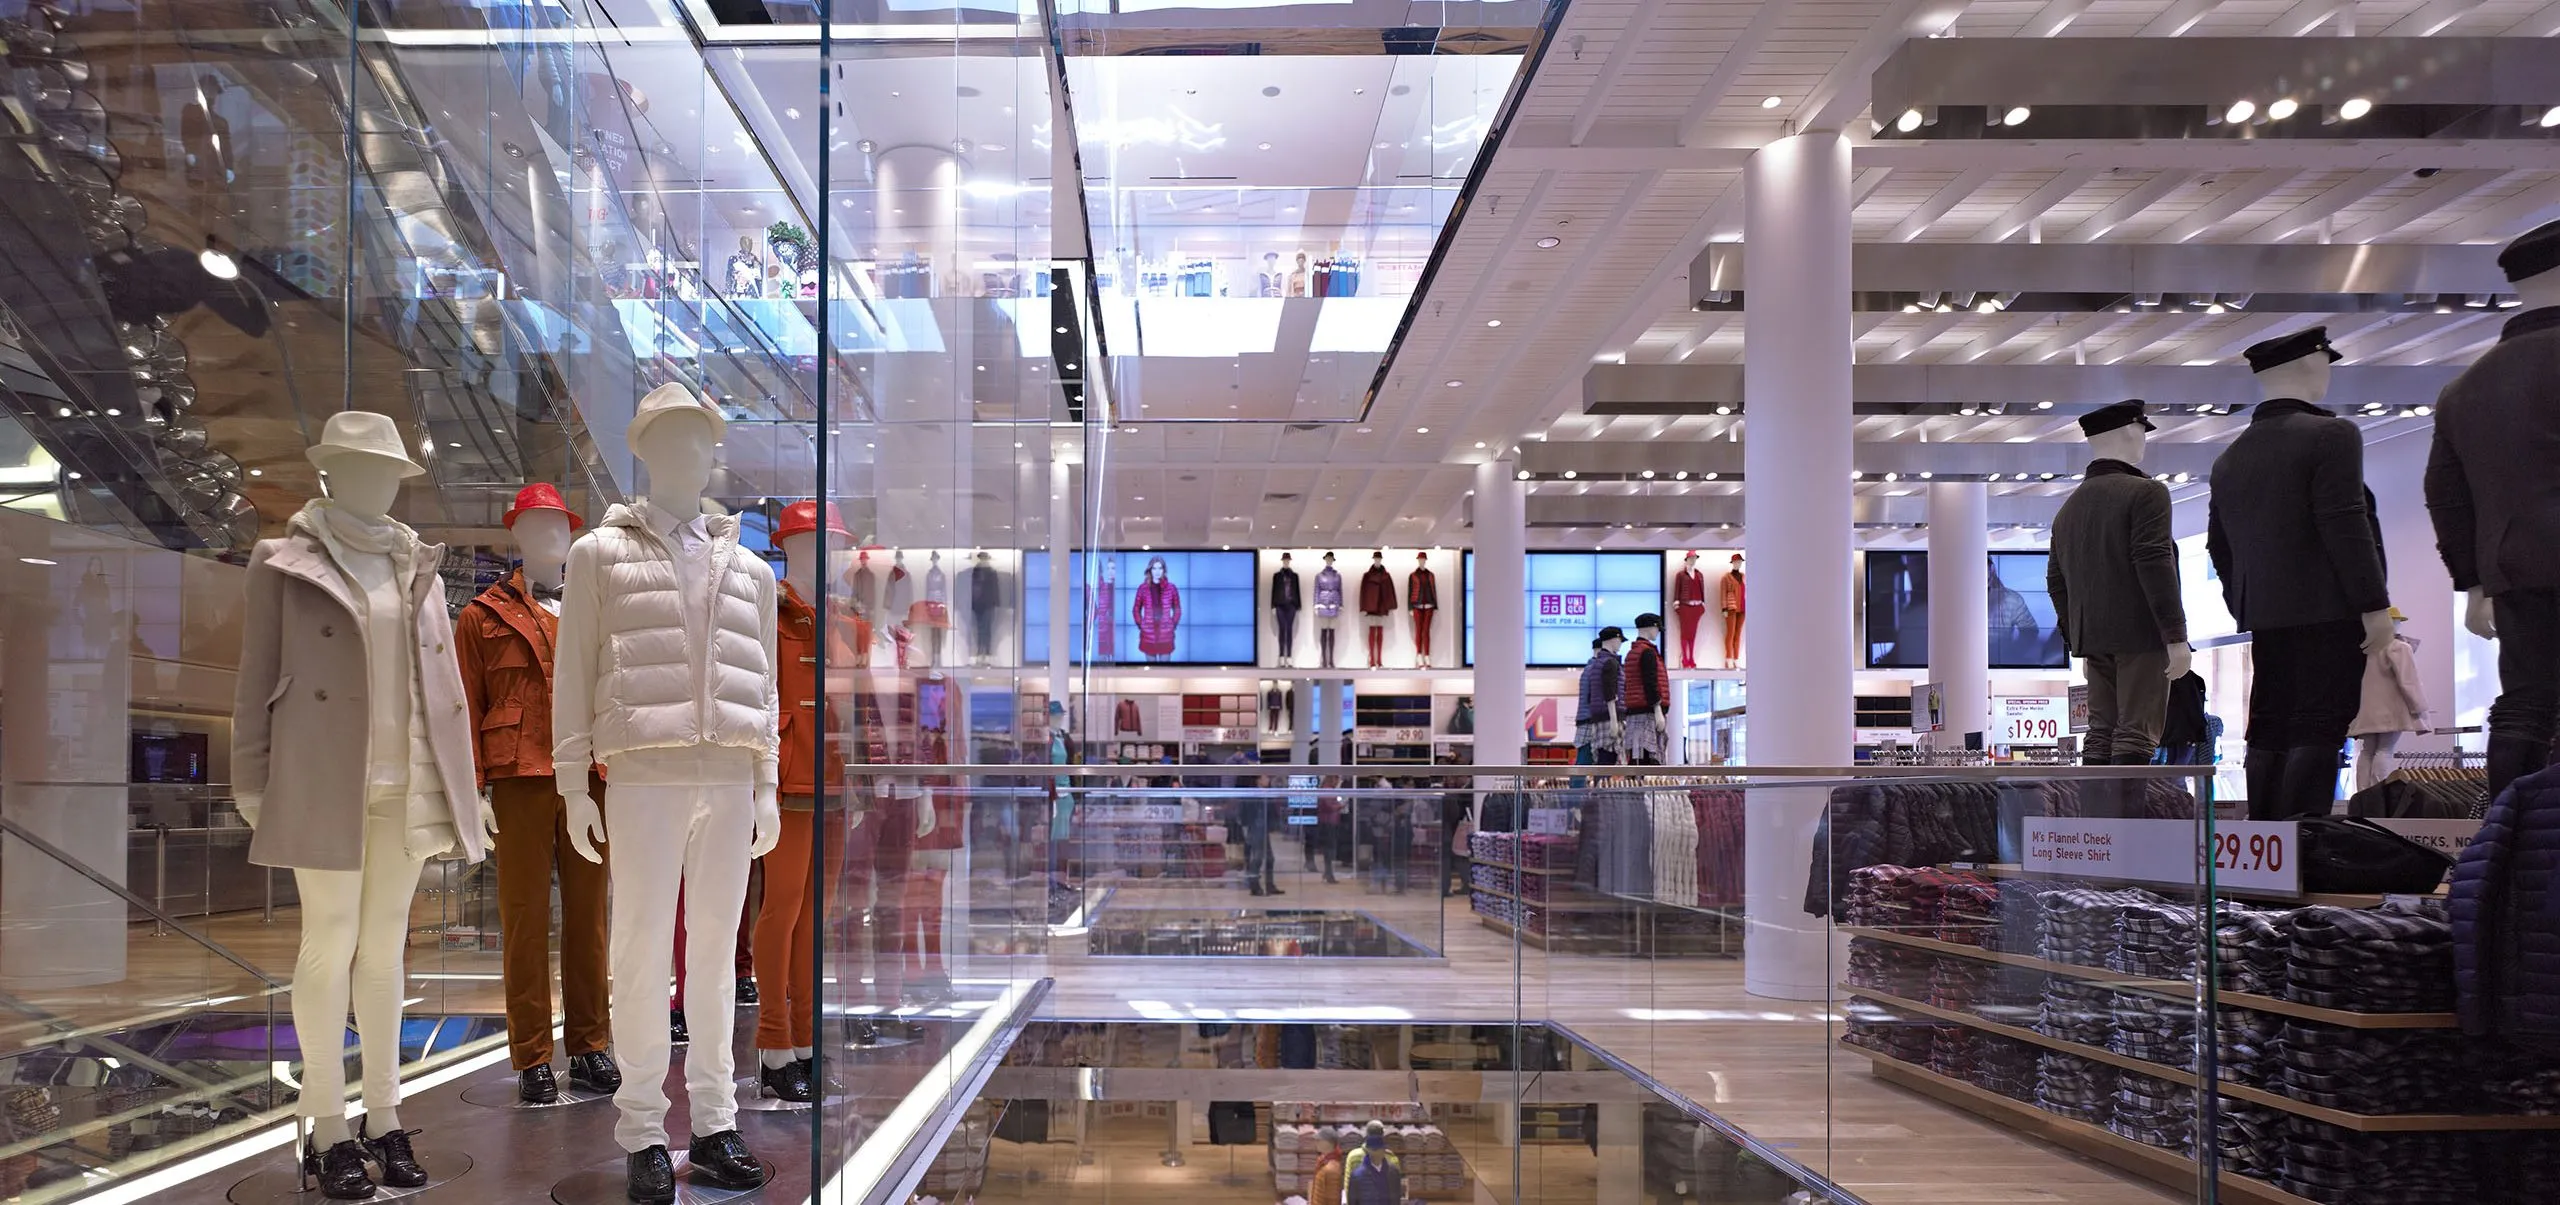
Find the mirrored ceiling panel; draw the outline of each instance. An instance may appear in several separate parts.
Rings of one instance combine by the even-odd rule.
[[[1072,56],[1066,63],[1115,412],[1128,421],[1354,421],[1524,60],[1515,42],[1491,53],[1431,52],[1430,30],[1422,30],[1419,53],[1389,53],[1383,41],[1366,53],[1186,54],[1142,53]]]

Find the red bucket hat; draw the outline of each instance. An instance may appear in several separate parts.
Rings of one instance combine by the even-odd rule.
[[[569,508],[555,486],[547,483],[535,483],[522,488],[515,497],[511,509],[504,514],[502,524],[511,530],[519,516],[528,510],[553,510],[566,515],[571,531],[576,530],[583,526],[583,519]]]
[[[818,531],[818,503],[812,499],[789,504],[784,510],[772,538],[777,542],[795,535]],[[829,534],[848,540],[852,539],[852,535],[843,522],[836,506],[831,502],[826,505],[826,524]]]

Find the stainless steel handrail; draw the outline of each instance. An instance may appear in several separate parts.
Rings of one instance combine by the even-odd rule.
[[[207,950],[247,972],[263,985],[281,990],[288,986],[285,982],[272,978],[261,968],[217,942],[174,921],[157,905],[27,829],[15,820],[0,816],[0,832],[23,842],[154,917],[155,922],[166,924]]]

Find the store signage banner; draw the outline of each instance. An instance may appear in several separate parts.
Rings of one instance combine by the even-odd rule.
[[[1586,627],[1590,623],[1591,595],[1581,592],[1544,591],[1533,594],[1528,623],[1533,627],[1560,628]]]
[[[2018,746],[2051,746],[2071,731],[2068,698],[2053,696],[2003,696],[1992,699],[1991,743]]]
[[[2111,879],[2194,889],[2204,880],[2196,825],[2191,821],[2108,818],[2030,818],[2025,821],[2025,852],[2022,868],[2033,873]],[[2217,822],[2211,852],[2216,862],[2215,881],[2219,887],[2291,896],[2300,894],[2298,825],[2292,822]]]
[[[1943,684],[1929,683],[1912,688],[1912,731],[1916,734],[1937,733],[1945,728]]]
[[[2421,819],[2377,818],[2375,822],[2385,828],[2449,856],[2458,857],[2477,834],[2483,823],[2481,819]]]

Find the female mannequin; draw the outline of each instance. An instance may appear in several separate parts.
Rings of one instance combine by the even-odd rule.
[[[910,618],[910,626],[922,628],[926,632],[927,648],[926,665],[938,667],[944,663],[944,642],[950,623],[949,607],[950,593],[949,578],[941,563],[939,551],[929,553],[929,564],[924,579],[923,598]]]
[[[1387,621],[1398,606],[1395,583],[1384,564],[1382,551],[1373,553],[1373,563],[1364,574],[1360,584],[1359,609],[1366,623],[1368,668],[1375,669],[1382,668]]]
[[[1344,599],[1342,578],[1335,566],[1335,555],[1329,551],[1323,555],[1323,567],[1317,574],[1314,585],[1314,608],[1322,668],[1335,668],[1337,629]]]
[[[254,830],[252,862],[293,868],[304,907],[293,1004],[297,1032],[305,1043],[299,1115],[312,1126],[301,1165],[331,1199],[361,1199],[377,1191],[363,1164],[371,1159],[394,1187],[417,1187],[429,1181],[397,1116],[400,1009],[410,904],[426,860],[457,851],[473,862],[483,855],[483,823],[449,622],[436,569],[443,551],[387,516],[403,479],[426,471],[408,458],[395,423],[386,415],[349,410],[331,416],[309,457],[325,473],[332,496],[307,503],[280,539],[259,542],[250,564],[234,719],[233,775],[239,813]],[[352,1006],[362,1057],[366,1127],[351,1137],[345,1120],[343,1030]]]
[[[1696,669],[1696,638],[1706,607],[1705,579],[1698,567],[1698,553],[1692,549],[1684,554],[1681,569],[1674,575],[1673,594],[1674,613],[1679,627],[1681,669]]]
[[[1730,670],[1739,668],[1742,654],[1744,624],[1746,611],[1746,590],[1742,555],[1738,553],[1731,558],[1729,571],[1719,584],[1720,610],[1723,620],[1724,668]]]

